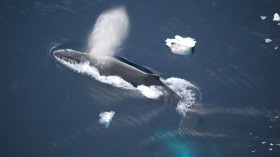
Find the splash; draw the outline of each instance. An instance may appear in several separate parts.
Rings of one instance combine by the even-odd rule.
[[[181,101],[177,104],[177,110],[181,115],[185,116],[192,106],[195,105],[198,100],[201,99],[201,94],[198,88],[199,87],[197,87],[188,81],[180,78],[172,77],[165,80],[162,79],[163,82],[177,94],[181,97]]]
[[[103,13],[99,16],[89,37],[88,42],[88,52],[93,55],[100,55],[113,56],[116,52],[116,48],[118,48],[122,43],[125,39],[128,34],[129,28],[129,20],[126,11],[124,7],[117,7],[119,8],[114,8]]]
[[[91,66],[89,62],[79,63],[81,64],[75,63],[70,63],[66,61],[56,57],[57,60],[67,67],[79,73],[88,75],[103,83],[112,85],[116,87],[131,90],[135,89],[132,85],[121,78],[122,77],[116,76],[103,76],[99,73],[98,69],[92,66]],[[72,50],[70,51],[75,51],[73,50]],[[69,52],[69,49],[68,50]]]
[[[148,87],[143,85],[141,85],[136,88],[146,97],[152,99],[157,99],[164,94],[163,93],[161,90],[164,90],[160,87],[156,86],[152,86]]]

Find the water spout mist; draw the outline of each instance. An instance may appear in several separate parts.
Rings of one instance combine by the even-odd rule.
[[[117,7],[119,8],[114,8],[103,13],[99,16],[89,37],[88,42],[88,52],[92,55],[100,55],[113,56],[116,52],[116,48],[121,45],[123,41],[126,37],[128,33],[129,29],[129,21],[125,8],[121,7]]]

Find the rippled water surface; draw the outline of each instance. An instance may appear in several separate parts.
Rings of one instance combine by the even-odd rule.
[[[280,153],[280,84],[279,80],[280,74],[280,23],[272,20],[274,13],[280,13],[280,1],[269,0],[227,1],[222,0],[204,1],[185,0],[171,1],[118,1],[105,0],[95,1],[87,0],[75,1],[71,0],[47,1],[14,1],[6,0],[0,2],[1,41],[0,54],[0,156],[55,156],[59,157],[86,156],[147,156],[174,157],[237,156],[277,157]],[[185,89],[194,93],[193,97],[185,97],[186,101],[193,103],[184,116],[180,115],[176,107],[180,104],[172,104],[160,99],[148,99],[141,91],[118,88],[106,83],[102,83],[90,75],[77,73],[57,61],[51,53],[52,48],[69,48],[84,52],[95,21],[102,12],[117,6],[125,6],[129,19],[129,34],[121,46],[117,48],[118,55],[149,69],[159,75],[164,83],[181,93]],[[173,54],[165,44],[166,38],[172,38],[176,35],[193,38],[197,41],[194,54],[186,56]],[[114,111],[114,115],[108,128],[99,122],[99,114],[106,111]],[[266,15],[266,20],[260,17]],[[268,38],[271,42],[264,42]]]

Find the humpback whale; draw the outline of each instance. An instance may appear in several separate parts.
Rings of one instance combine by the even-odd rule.
[[[87,63],[91,66],[97,69],[101,76],[118,76],[135,87],[142,85],[149,87],[150,86],[156,86],[160,87],[164,89],[165,95],[163,98],[164,102],[177,104],[181,99],[179,95],[178,95],[171,89],[161,81],[159,75],[154,74],[149,70],[136,64],[129,61],[123,58],[117,58],[109,56],[97,55],[93,55],[89,53],[84,53],[70,49],[60,49],[53,52],[54,57],[58,60],[66,62],[69,64],[73,65]]]

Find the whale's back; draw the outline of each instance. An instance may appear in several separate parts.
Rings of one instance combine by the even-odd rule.
[[[130,83],[134,86],[136,87],[140,85],[150,86],[152,85],[156,85],[160,86],[165,85],[160,81],[159,76],[146,69],[145,71],[144,68],[139,66],[135,66],[131,64],[127,64],[127,63],[115,58],[111,57],[103,57],[97,59],[93,62],[95,67],[99,70],[100,74],[106,76],[119,76],[126,81]]]

